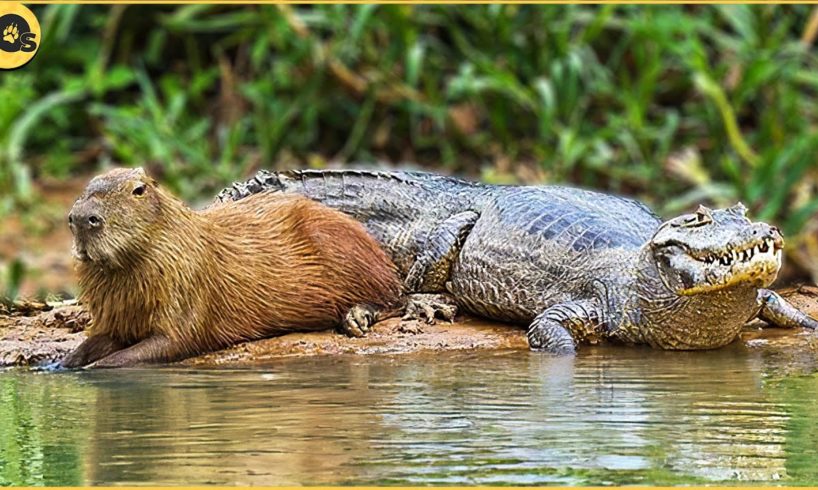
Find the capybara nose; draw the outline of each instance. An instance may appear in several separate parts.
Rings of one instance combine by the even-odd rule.
[[[90,213],[84,213],[73,211],[68,215],[69,226],[85,230],[91,230],[100,228],[103,224],[103,219],[98,214]]]

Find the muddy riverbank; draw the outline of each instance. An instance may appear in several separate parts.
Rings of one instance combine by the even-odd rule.
[[[402,354],[433,351],[523,349],[528,348],[522,328],[461,316],[453,323],[438,322],[434,325],[396,319],[388,320],[377,325],[366,338],[352,339],[332,331],[292,334],[239,345],[229,349],[187,360],[183,364],[197,366],[242,366],[288,357],[345,354],[367,355],[378,354]],[[0,367],[25,366],[46,364],[60,359],[83,340],[90,318],[81,306],[69,304],[50,306],[22,304],[12,313],[0,314]],[[795,359],[801,355],[813,356],[818,354],[818,336],[809,331],[762,328],[763,322],[755,321],[746,327],[739,341],[749,348],[781,353]],[[818,317],[818,288],[805,286],[781,291],[791,302],[814,317]]]

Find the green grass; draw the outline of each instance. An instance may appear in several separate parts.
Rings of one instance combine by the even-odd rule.
[[[146,165],[186,199],[206,195],[257,167],[322,166],[329,162],[415,161],[431,169],[464,173],[489,180],[566,182],[640,196],[669,214],[705,201],[719,206],[742,199],[757,218],[773,220],[792,235],[818,208],[816,153],[818,146],[818,58],[813,44],[802,42],[813,6],[748,6],[374,6],[87,6],[55,5],[36,8],[46,37],[36,58],[22,70],[1,75],[0,146],[0,212],[29,209],[34,202],[30,181],[47,175],[59,178],[99,170],[109,165]]]

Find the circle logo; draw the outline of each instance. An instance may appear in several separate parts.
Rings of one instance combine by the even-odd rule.
[[[33,13],[26,7],[18,3],[11,3],[1,2],[0,7],[0,69],[10,70],[22,67],[32,59],[38,50],[41,38],[40,25]]]

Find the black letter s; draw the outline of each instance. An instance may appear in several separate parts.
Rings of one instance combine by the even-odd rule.
[[[24,52],[31,52],[37,49],[37,44],[34,39],[37,36],[33,33],[24,33],[20,35],[21,51]]]

